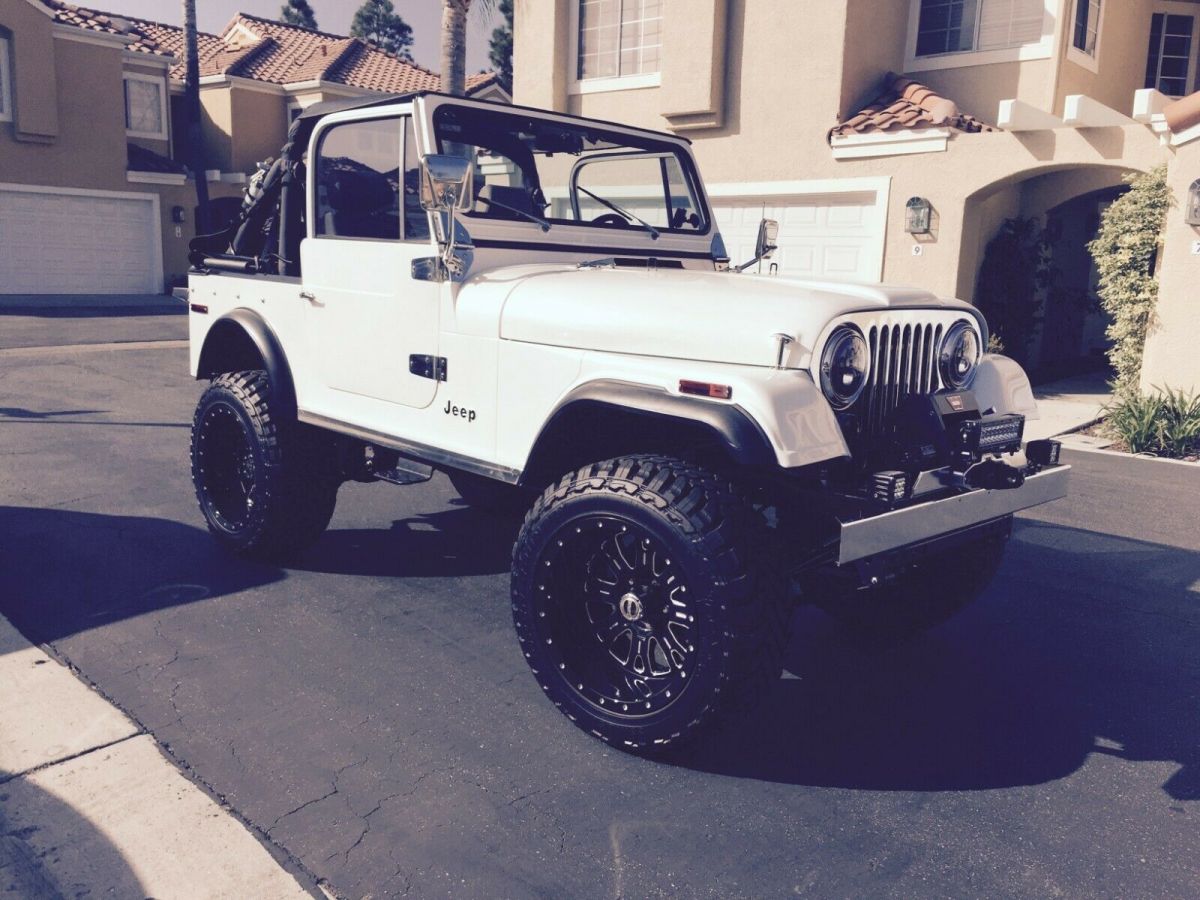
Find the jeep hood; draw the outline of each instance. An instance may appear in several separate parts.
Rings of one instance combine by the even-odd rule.
[[[646,270],[599,267],[527,266],[490,273],[483,280],[498,278],[513,285],[503,306],[499,335],[509,340],[598,351],[759,366],[774,365],[778,345],[774,334],[785,333],[796,340],[788,359],[792,366],[806,367],[816,339],[830,320],[848,312],[918,307],[974,309],[962,301],[941,299],[921,289],[860,283],[817,282],[783,277],[671,269]]]

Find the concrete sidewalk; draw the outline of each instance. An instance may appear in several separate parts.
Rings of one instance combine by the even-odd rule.
[[[187,306],[176,298],[160,295],[0,295],[0,349],[119,343],[129,341],[176,341],[186,339],[188,332]]]
[[[1104,373],[1089,373],[1038,386],[1034,390],[1040,418],[1026,422],[1025,435],[1026,440],[1051,437],[1075,430],[1094,422],[1103,416],[1103,408],[1113,398]]]
[[[10,310],[33,310],[51,313],[55,310],[94,310],[101,311],[124,310],[144,310],[167,309],[173,311],[182,311],[186,306],[171,295],[161,294],[0,294],[0,313]]]
[[[188,779],[162,754],[153,738],[52,658],[28,642],[4,618],[0,618],[0,799],[0,894],[30,898],[95,895],[137,898],[302,898],[319,895],[305,890],[234,816]]]

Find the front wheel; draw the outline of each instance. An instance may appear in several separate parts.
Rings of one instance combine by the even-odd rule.
[[[228,549],[242,555],[264,558],[280,558],[307,547],[323,532],[332,517],[340,479],[331,466],[331,457],[316,434],[291,420],[283,420],[272,407],[270,382],[265,371],[247,371],[216,376],[200,398],[193,421],[191,449],[192,475],[197,499],[211,533]]]
[[[587,466],[548,489],[534,505],[516,542],[512,580],[513,617],[519,641],[535,677],[551,701],[580,728],[623,749],[647,753],[675,746],[752,707],[768,684],[779,677],[788,610],[782,580],[764,548],[761,520],[730,484],[709,471],[677,459],[647,455],[620,458]]]

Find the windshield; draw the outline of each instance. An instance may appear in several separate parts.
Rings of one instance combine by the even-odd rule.
[[[708,232],[707,213],[699,195],[690,157],[670,142],[621,134],[592,123],[561,123],[505,111],[497,111],[446,104],[434,112],[434,128],[439,152],[470,157],[476,164],[475,202],[467,217],[511,221],[544,220],[550,227],[587,225],[634,232],[692,234]]]

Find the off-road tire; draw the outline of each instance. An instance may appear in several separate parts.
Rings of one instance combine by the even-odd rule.
[[[200,397],[193,420],[191,446],[192,476],[198,502],[210,531],[222,545],[237,554],[254,558],[283,559],[311,545],[323,532],[332,517],[341,480],[328,447],[319,434],[290,418],[276,416],[272,408],[270,379],[264,370],[218,374]],[[238,486],[230,485],[230,452],[237,456]]]
[[[548,488],[529,511],[513,551],[512,607],[518,642],[544,694],[578,727],[623,750],[651,754],[677,747],[753,708],[767,687],[779,678],[791,607],[786,598],[785,581],[762,522],[733,484],[708,470],[672,457],[637,454],[588,465]],[[644,585],[644,619],[628,623],[625,605],[634,588],[612,605],[595,593],[617,569],[611,549],[624,540],[626,546],[615,555],[622,560],[641,549],[653,584]],[[650,617],[664,615],[663,638],[648,637],[638,654],[651,673],[640,688],[623,673],[624,642],[605,643],[592,616],[607,616],[630,631],[630,648],[637,636],[659,626]],[[652,662],[671,671],[655,680]],[[658,693],[637,698],[652,681]],[[571,623],[582,624],[583,637],[577,640]],[[611,693],[623,690],[631,702],[623,703]],[[611,548],[587,556],[593,545]],[[683,618],[684,626],[667,615]]]
[[[1002,560],[1008,537],[1009,528],[1004,528],[1000,533],[926,557],[895,578],[873,587],[832,589],[818,593],[814,598],[817,605],[851,631],[873,641],[901,641],[911,638],[945,622],[976,600],[990,584]]]
[[[447,471],[447,476],[462,500],[470,507],[494,515],[506,517],[518,517],[528,511],[534,499],[531,493],[523,488],[472,473],[452,469]]]

